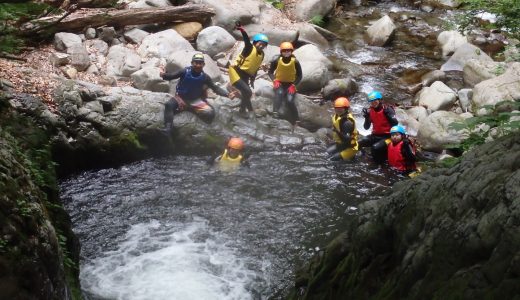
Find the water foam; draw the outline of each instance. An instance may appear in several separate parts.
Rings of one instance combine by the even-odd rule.
[[[86,292],[96,298],[133,300],[150,299],[180,299],[184,300],[197,299],[252,299],[251,293],[246,290],[247,284],[253,282],[256,274],[244,267],[244,262],[237,255],[235,250],[225,244],[228,238],[220,234],[211,233],[206,220],[195,218],[190,224],[162,224],[156,221],[134,225],[127,233],[117,250],[106,252],[82,267],[80,276],[83,288]]]

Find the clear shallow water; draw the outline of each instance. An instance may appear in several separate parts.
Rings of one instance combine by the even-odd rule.
[[[88,172],[62,182],[61,187],[62,197],[74,223],[74,229],[82,242],[81,284],[88,299],[261,299],[276,298],[279,293],[292,284],[293,272],[297,265],[324,246],[339,232],[345,228],[354,207],[367,200],[376,199],[386,190],[390,180],[362,160],[349,164],[336,164],[325,161],[321,153],[303,152],[267,152],[253,154],[251,168],[242,169],[233,174],[226,174],[207,166],[203,157],[180,157],[148,160],[119,168]]]

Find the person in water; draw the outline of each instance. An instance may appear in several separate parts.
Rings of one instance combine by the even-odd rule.
[[[404,126],[399,125],[393,126],[390,130],[391,138],[391,142],[388,146],[388,163],[391,168],[395,169],[403,175],[413,177],[417,174],[418,170],[416,163],[416,159],[415,150],[412,144],[408,138]]]
[[[228,142],[226,148],[223,153],[214,160],[218,165],[220,170],[227,171],[231,171],[236,169],[242,165],[247,165],[247,162],[243,153],[244,147],[244,143],[242,139],[237,137],[232,137]]]
[[[273,115],[275,118],[279,116],[279,110],[285,100],[288,110],[287,120],[293,124],[295,124],[299,119],[298,112],[295,101],[296,85],[302,80],[302,71],[300,63],[293,54],[294,48],[291,42],[283,42],[280,46],[280,55],[275,57],[271,63],[268,73],[269,77],[273,80],[273,88],[275,93],[275,97],[273,100]]]
[[[240,31],[242,35],[244,43],[244,47],[241,53],[229,67],[229,77],[231,85],[241,93],[241,100],[239,112],[241,116],[248,117],[247,111],[253,112],[253,108],[251,102],[252,92],[251,88],[254,88],[254,82],[258,71],[264,58],[264,54],[263,50],[268,46],[268,37],[264,34],[259,33],[253,36],[252,44],[248,35],[243,27],[237,21],[236,29]]]
[[[364,122],[363,126],[365,129],[369,129],[371,125],[373,126],[371,134],[359,140],[359,147],[371,147],[371,152],[373,160],[378,164],[381,164],[385,162],[387,158],[387,146],[390,142],[390,128],[398,124],[393,107],[382,102],[383,95],[378,91],[373,91],[368,94],[368,101],[371,107],[363,109]]]
[[[327,149],[327,152],[330,160],[338,161],[339,160],[352,160],[358,151],[358,144],[357,140],[358,134],[355,123],[355,120],[349,110],[350,108],[350,103],[347,97],[339,97],[334,102],[334,109],[335,113],[332,117],[333,133],[333,139],[335,143]]]
[[[171,132],[173,125],[174,114],[187,110],[192,112],[199,116],[201,120],[207,123],[211,123],[215,116],[215,111],[207,102],[207,87],[211,88],[217,95],[233,98],[237,96],[235,92],[228,92],[214,84],[211,78],[203,70],[205,63],[204,54],[198,53],[192,56],[191,65],[175,73],[161,73],[161,77],[165,80],[171,80],[179,78],[179,81],[176,87],[176,94],[165,103],[164,118],[165,132]]]

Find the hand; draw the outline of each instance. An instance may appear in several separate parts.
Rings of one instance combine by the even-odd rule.
[[[369,116],[369,112],[367,108],[363,108],[362,111],[363,117],[368,118]]]
[[[280,88],[281,84],[282,83],[278,80],[274,80],[273,83],[273,88],[276,89]]]
[[[230,93],[229,91],[228,98],[233,99],[237,97],[238,92],[236,91],[231,91]]]
[[[296,88],[294,84],[291,84],[288,88],[288,93],[291,94],[295,94],[296,92]]]
[[[244,29],[241,24],[240,21],[236,21],[235,24],[235,29],[240,31],[243,32],[244,30]]]
[[[184,109],[186,105],[186,104],[183,100],[178,97],[175,97],[175,99],[177,102],[179,106],[179,110],[184,110]]]

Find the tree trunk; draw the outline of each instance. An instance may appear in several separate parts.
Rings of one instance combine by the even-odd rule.
[[[134,9],[119,10],[111,9],[85,9],[79,10],[67,16],[62,20],[58,16],[33,20],[23,25],[21,28],[22,33],[29,34],[33,34],[44,31],[49,34],[62,31],[71,32],[79,32],[88,27],[112,26],[116,27],[120,27],[128,25],[135,25],[159,23],[170,23],[195,21],[203,23],[215,14],[212,8],[204,5],[185,5],[183,6],[176,6],[156,8]]]

